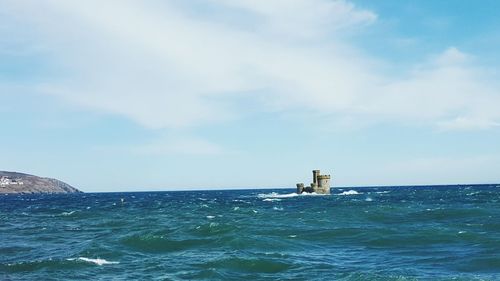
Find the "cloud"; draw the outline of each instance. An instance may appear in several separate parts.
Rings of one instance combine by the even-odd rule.
[[[375,23],[378,17],[374,12],[358,8],[350,2],[325,0],[225,1],[206,0],[189,3],[182,1],[49,1],[5,1],[3,22],[23,38],[20,42],[37,42],[36,55],[51,57],[52,76],[47,76],[36,86],[36,90],[86,108],[121,115],[149,128],[169,128],[198,126],[237,118],[246,108],[245,99],[256,101],[260,111],[292,112],[298,110],[325,116],[347,116],[352,123],[400,122],[420,124],[449,129],[493,128],[499,123],[500,87],[488,70],[476,64],[473,57],[451,46],[401,73],[387,73],[393,65],[348,41],[346,36]]]
[[[498,181],[497,177],[491,175],[496,175],[495,171],[499,164],[499,160],[498,155],[491,154],[483,155],[479,154],[474,156],[440,157],[426,157],[402,160],[387,164],[375,169],[375,178],[379,175],[384,175],[386,178],[380,179],[380,181],[387,181],[387,174],[392,176],[388,182],[399,182],[402,184],[455,184],[478,183],[492,183]],[[419,179],[415,182],[408,182],[408,179]]]
[[[142,155],[192,155],[203,156],[220,155],[228,152],[227,150],[215,144],[202,139],[190,137],[171,136],[159,139],[158,139],[148,143],[137,146],[126,148],[134,153]]]
[[[500,123],[489,120],[481,119],[473,119],[466,117],[458,117],[451,120],[442,121],[438,123],[439,127],[444,130],[461,130],[482,129],[488,129],[494,127],[499,127]]]
[[[371,11],[358,9],[351,3],[342,0],[338,1],[312,0],[307,1],[301,0],[285,0],[263,1],[242,0],[238,1],[225,0],[221,1],[213,1],[213,3],[224,3],[225,5],[247,13],[251,13],[254,20],[252,24],[260,34],[270,34],[274,36],[286,37],[305,40],[317,39],[331,36],[333,32],[359,26],[368,25],[372,23],[377,19],[377,15]]]

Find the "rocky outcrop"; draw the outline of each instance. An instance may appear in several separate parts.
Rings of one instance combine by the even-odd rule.
[[[0,194],[6,194],[10,193],[15,194],[25,194],[48,193],[80,193],[82,192],[73,187],[68,184],[58,180],[57,179],[41,177],[22,173],[12,172],[0,171]]]

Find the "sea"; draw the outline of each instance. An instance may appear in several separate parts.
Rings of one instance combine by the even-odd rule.
[[[0,280],[318,280],[500,280],[500,185],[455,185],[451,186],[415,186],[332,188],[332,195],[297,195],[290,189],[271,189],[71,194],[55,195],[0,195]]]

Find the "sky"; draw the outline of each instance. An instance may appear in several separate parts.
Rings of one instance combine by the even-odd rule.
[[[310,182],[313,168],[332,175],[332,186],[353,186],[500,183],[500,157],[500,2],[491,0],[472,1],[324,0],[174,0],[167,1],[98,0],[0,0],[0,169],[57,178],[87,192],[246,188],[294,187],[296,182]]]

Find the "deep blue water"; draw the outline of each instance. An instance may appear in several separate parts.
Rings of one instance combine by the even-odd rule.
[[[0,280],[500,280],[500,185],[483,185],[476,186],[398,187],[332,189],[332,196],[293,196],[293,190],[252,190],[122,193],[95,193],[91,194],[0,196]]]

